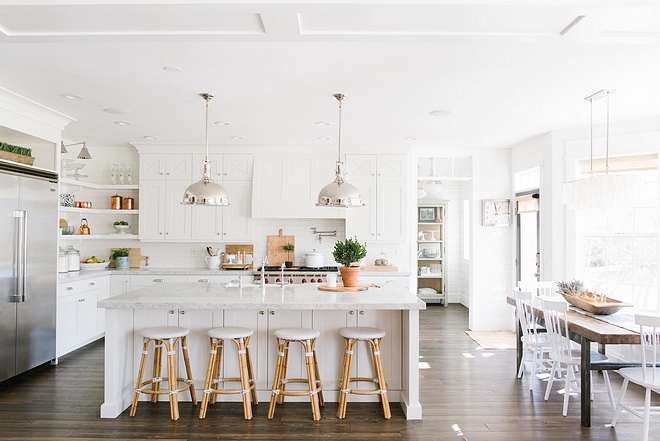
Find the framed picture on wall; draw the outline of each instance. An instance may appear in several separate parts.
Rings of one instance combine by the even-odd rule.
[[[437,215],[437,207],[418,207],[418,222],[422,223],[425,222],[435,222]]]
[[[510,199],[483,199],[483,226],[510,226]]]

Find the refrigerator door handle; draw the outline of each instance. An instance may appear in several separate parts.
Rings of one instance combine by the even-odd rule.
[[[12,301],[18,303],[26,301],[27,260],[27,224],[28,212],[24,210],[14,210],[13,215],[16,220],[16,235],[15,258],[15,292],[12,296]]]

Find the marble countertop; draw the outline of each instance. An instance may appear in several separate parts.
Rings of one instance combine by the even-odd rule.
[[[391,310],[416,310],[425,309],[425,303],[415,295],[404,288],[386,286],[379,288],[372,287],[365,291],[355,292],[333,292],[323,291],[312,285],[265,286],[225,287],[225,283],[213,283],[203,284],[191,282],[176,282],[145,287],[100,301],[97,307],[112,309],[157,309],[174,308],[197,309],[265,309],[280,310],[303,309],[342,309]]]

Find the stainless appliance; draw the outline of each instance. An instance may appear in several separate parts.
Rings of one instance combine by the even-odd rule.
[[[306,283],[317,284],[326,283],[327,279],[327,274],[332,272],[337,273],[339,269],[335,266],[326,266],[318,268],[301,267],[293,268],[285,268],[283,272],[280,266],[266,266],[264,269],[264,275],[267,284],[276,284],[281,282],[283,273],[285,284],[302,284]],[[261,268],[253,273],[255,279],[255,283],[261,283]]]
[[[57,268],[58,250],[57,244],[58,224],[58,192],[57,187],[58,175],[51,171],[0,160],[0,240],[0,382],[56,358],[55,345]]]

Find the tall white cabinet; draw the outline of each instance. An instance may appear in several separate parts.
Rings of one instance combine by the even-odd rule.
[[[388,241],[395,242],[406,241],[408,236],[405,207],[407,207],[407,156],[390,154],[374,155],[351,154],[346,156],[347,181],[358,188],[366,206],[362,208],[354,208],[347,210],[346,219],[346,237],[357,236],[360,241]]]
[[[446,232],[447,207],[446,203],[430,202],[420,202],[418,206],[417,241],[417,277],[418,297],[428,303],[442,303],[447,307],[446,274],[447,269],[445,262],[446,248],[445,244]]]

